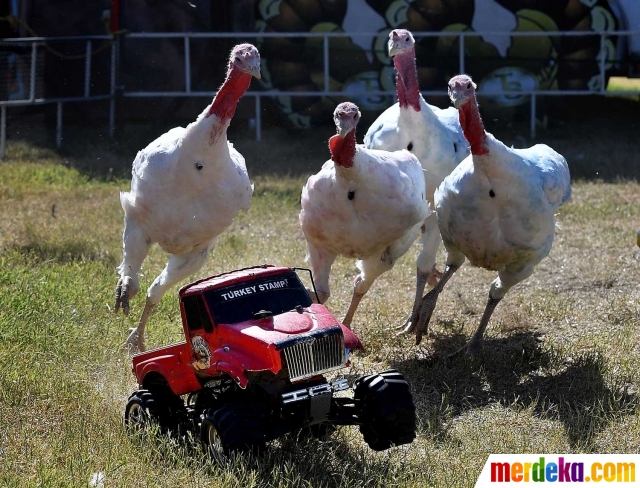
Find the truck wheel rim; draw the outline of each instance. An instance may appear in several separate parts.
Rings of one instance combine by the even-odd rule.
[[[145,414],[144,410],[141,405],[135,404],[130,407],[129,413],[129,424],[133,427],[138,429],[143,425],[145,418]]]
[[[223,450],[221,440],[219,435],[216,429],[212,426],[208,426],[207,431],[206,438],[209,451],[213,454],[222,454]]]

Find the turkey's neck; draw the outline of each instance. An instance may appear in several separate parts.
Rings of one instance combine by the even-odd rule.
[[[209,110],[206,116],[215,115],[221,120],[228,120],[233,117],[239,100],[247,90],[251,81],[251,74],[244,72],[237,68],[233,67],[230,70],[225,81],[217,93]]]
[[[352,168],[356,150],[356,137],[355,130],[352,130],[343,138],[336,134],[329,139],[329,147],[332,159],[334,163],[345,168]]]
[[[483,155],[488,153],[487,142],[487,138],[483,123],[480,115],[475,95],[468,101],[459,108],[459,120],[465,137],[469,143],[472,155]]]
[[[393,59],[398,74],[396,82],[397,93],[400,107],[405,109],[410,106],[417,112],[421,111],[420,102],[420,94],[415,57],[415,48],[410,51],[411,52],[396,54]]]

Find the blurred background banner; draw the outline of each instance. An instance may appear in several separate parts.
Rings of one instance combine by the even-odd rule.
[[[640,3],[635,0],[313,0],[258,0],[256,4],[256,28],[264,32],[347,32],[350,38],[330,38],[331,65],[330,90],[354,91],[357,104],[364,110],[379,111],[391,103],[386,97],[366,96],[366,91],[395,90],[393,65],[386,52],[387,33],[394,28],[406,28],[415,33],[423,32],[442,33],[431,37],[416,36],[416,55],[421,90],[443,90],[449,78],[458,73],[460,46],[459,37],[451,34],[465,32],[464,50],[466,71],[478,82],[480,92],[571,89],[599,91],[601,84],[599,69],[601,45],[599,35],[563,37],[543,34],[558,31],[598,32],[640,28]],[[306,91],[322,89],[321,39],[288,39],[268,38],[261,44],[265,68],[264,84],[269,88]],[[329,99],[280,97],[280,107],[294,125],[307,126],[320,117],[324,117],[337,100]],[[628,62],[634,47],[636,57],[640,52],[640,37],[636,36],[632,47],[624,38],[606,37],[603,53],[608,73]],[[526,103],[529,97],[522,95],[496,95],[489,100],[498,106],[509,107]],[[518,37],[503,34],[510,32],[538,32],[536,36]]]
[[[84,72],[90,69],[91,95],[109,95],[111,55],[106,41],[93,41],[90,67],[85,61],[86,44],[66,37],[119,33],[117,75],[119,92],[165,92],[150,105],[148,99],[131,97],[117,112],[124,118],[190,117],[203,101],[192,97],[171,98],[170,92],[214,92],[224,79],[224,64],[230,48],[238,42],[255,42],[262,55],[262,81],[251,86],[253,90],[301,92],[304,96],[276,95],[270,101],[274,118],[286,126],[307,127],[328,121],[335,105],[346,98],[334,94],[340,91],[360,106],[365,119],[375,116],[395,101],[395,71],[386,47],[390,29],[407,28],[416,36],[416,56],[420,86],[424,92],[444,92],[449,78],[458,73],[463,58],[465,71],[473,76],[481,93],[494,94],[483,98],[484,110],[512,111],[528,104],[530,91],[564,90],[600,93],[611,75],[640,76],[640,34],[616,35],[615,31],[640,31],[640,0],[95,0],[11,0],[0,7],[2,37],[56,37],[43,49],[37,48],[35,98],[80,97],[86,90]],[[32,51],[29,45],[0,42],[0,100],[22,100],[28,92]],[[269,33],[269,37],[190,38],[187,52],[184,38],[131,38],[127,33],[187,33]],[[253,98],[240,107],[239,118],[251,115]],[[315,37],[270,37],[288,33],[311,34]],[[323,39],[325,33],[344,34]],[[189,58],[188,73],[185,67],[185,52]],[[447,105],[444,96],[434,103]],[[325,74],[325,54],[330,62]]]

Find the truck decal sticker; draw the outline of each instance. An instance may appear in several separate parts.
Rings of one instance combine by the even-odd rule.
[[[227,291],[220,294],[224,301],[230,300],[255,293],[277,289],[288,288],[288,281],[284,279],[277,281],[267,282],[234,290]]]
[[[206,341],[203,337],[198,335],[194,335],[191,339],[191,343],[196,357],[196,360],[191,363],[194,368],[198,370],[208,369],[210,366],[211,352],[208,345]]]

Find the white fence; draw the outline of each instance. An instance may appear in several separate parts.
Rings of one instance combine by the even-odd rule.
[[[28,96],[0,101],[1,116],[0,139],[0,159],[5,157],[6,141],[7,110],[12,107],[47,104],[57,104],[56,144],[61,148],[63,129],[63,105],[67,103],[103,100],[109,100],[109,134],[113,137],[115,128],[115,104],[117,93],[118,46],[120,39],[116,36],[82,36],[78,37],[53,37],[2,39],[1,45],[30,46],[29,85]],[[261,100],[265,97],[287,96],[294,97],[324,96],[335,97],[354,96],[353,92],[330,91],[330,38],[363,36],[387,38],[387,32],[365,33],[327,32],[315,33],[269,33],[265,32],[219,33],[188,32],[184,33],[126,33],[126,39],[183,39],[184,53],[184,90],[128,91],[124,88],[120,95],[126,98],[195,97],[214,97],[217,91],[192,91],[191,74],[191,40],[206,38],[229,38],[237,40],[263,39],[271,37],[282,38],[323,38],[323,87],[316,91],[249,90],[245,96],[255,98],[255,138],[260,141],[262,135]],[[607,64],[612,61],[607,58],[605,45],[608,38],[624,36],[640,36],[640,31],[575,31],[535,32],[413,32],[414,38],[451,36],[459,38],[458,61],[458,73],[465,73],[465,40],[470,37],[497,36],[515,37],[520,36],[532,37],[597,36],[600,41],[600,51],[598,57],[600,82],[598,90],[506,90],[498,92],[481,91],[478,95],[485,96],[509,95],[530,97],[530,136],[535,137],[537,96],[571,96],[602,95],[617,96],[640,95],[640,90],[606,92],[606,80]],[[38,50],[49,49],[49,44],[62,41],[85,43],[84,66],[84,93],[79,96],[48,98],[36,96],[36,83],[38,68]],[[110,50],[110,77],[108,93],[91,93],[91,63],[98,43]],[[367,96],[396,96],[395,91],[366,91]],[[446,90],[422,91],[423,95],[446,95]]]

